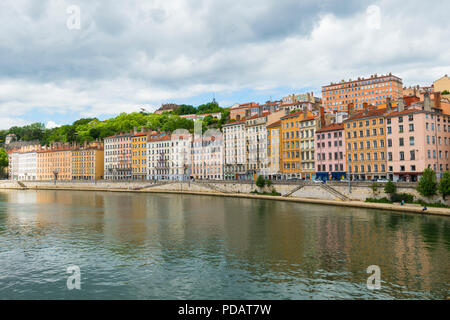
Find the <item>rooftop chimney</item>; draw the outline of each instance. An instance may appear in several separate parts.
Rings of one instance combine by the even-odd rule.
[[[325,125],[325,118],[324,107],[320,107],[320,128],[323,128]]]
[[[354,110],[354,105],[355,104],[352,103],[348,104],[348,115],[349,117],[353,114]]]
[[[138,131],[137,126],[134,126],[133,133],[136,134],[137,134]]]
[[[424,95],[424,110],[427,111],[431,111],[431,104],[429,92],[425,92]]]
[[[365,102],[363,104],[363,113],[366,114],[368,113],[368,104],[369,103]]]
[[[387,112],[391,112],[392,108],[391,98],[389,97],[387,97],[386,100],[386,106]]]
[[[398,102],[397,106],[398,104],[398,112],[400,112],[404,111],[405,107],[405,104],[403,98],[399,98]]]
[[[437,108],[441,108],[441,92],[434,92],[434,107]]]
[[[304,119],[306,119],[308,114],[308,111],[306,106],[304,106],[303,109],[303,115]]]

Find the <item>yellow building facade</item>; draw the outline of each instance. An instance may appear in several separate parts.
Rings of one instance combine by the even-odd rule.
[[[89,181],[98,180],[102,180],[104,177],[104,150],[103,143],[97,141],[89,144],[82,146],[75,147],[72,151],[72,180],[85,180]]]
[[[132,178],[134,180],[142,180],[146,179],[147,173],[147,159],[146,161],[147,143],[149,133],[145,132],[135,132],[131,138],[131,142]]]
[[[346,142],[346,148],[348,172],[352,180],[369,180],[383,178],[387,177],[386,137],[385,126],[385,120],[384,115],[388,112],[384,104],[379,108],[365,104],[363,110],[352,114],[348,119],[344,121],[344,126]]]
[[[306,179],[314,179],[315,170],[314,159],[314,141],[315,131],[318,127],[318,117],[308,110],[292,113],[281,118],[281,128],[280,159],[281,171],[283,175],[288,178],[292,177]]]
[[[450,91],[450,78],[446,75],[441,78],[437,80],[433,83],[433,91],[436,92]]]

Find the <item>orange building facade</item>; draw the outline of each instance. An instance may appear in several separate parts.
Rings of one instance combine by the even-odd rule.
[[[43,181],[58,180],[72,180],[72,167],[71,163],[72,159],[72,147],[68,144],[56,144],[37,152],[37,180]]]
[[[353,103],[356,110],[363,110],[363,103],[367,103],[376,106],[383,104],[388,97],[393,101],[403,97],[403,90],[402,79],[391,74],[379,76],[375,74],[366,79],[364,78],[359,78],[356,80],[342,81],[338,83],[332,83],[329,85],[322,87],[322,103],[326,112],[333,112],[346,111],[349,104]]]

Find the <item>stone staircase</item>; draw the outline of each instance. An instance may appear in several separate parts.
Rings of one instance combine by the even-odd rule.
[[[24,189],[28,189],[28,188],[25,184],[20,181],[16,181],[19,186]]]
[[[224,193],[230,193],[230,192],[221,188],[220,188],[213,184],[215,183],[211,183],[199,181],[192,182],[191,180],[191,184],[194,183],[198,184],[199,185],[207,188],[217,192]]]
[[[332,187],[326,184],[319,184],[321,187],[323,189],[330,193],[338,198],[343,201],[350,201],[350,199],[345,195],[341,193]]]
[[[333,195],[343,201],[349,201],[350,199],[345,195],[341,193],[332,187],[326,184],[321,183],[319,184],[304,183],[299,185],[298,185],[294,188],[288,192],[281,196],[284,197],[289,197],[296,192],[306,186],[317,186],[324,190],[325,191]]]
[[[175,183],[177,181],[158,181],[160,182],[152,183],[147,185],[136,187],[128,187],[132,190],[141,190],[155,187],[163,185],[166,185],[171,183]]]
[[[284,197],[288,197],[290,196],[297,191],[301,189],[306,185],[302,184],[300,185],[299,185],[294,188],[288,192],[281,196]]]

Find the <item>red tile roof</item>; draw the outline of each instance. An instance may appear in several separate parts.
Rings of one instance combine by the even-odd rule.
[[[242,121],[237,121],[233,122],[223,125],[224,127],[226,126],[230,126],[239,124],[243,124],[247,121],[245,120],[240,120]]]
[[[263,117],[270,115],[270,112],[265,112],[261,114],[262,115],[257,114],[247,119],[248,120],[255,119]]]
[[[316,133],[332,131],[342,130],[344,129],[344,125],[343,123],[340,123],[336,124],[332,124],[324,127],[316,131]]]
[[[149,132],[139,132],[137,133],[132,135],[132,137],[144,136],[149,134]]]
[[[385,109],[371,109],[367,110],[367,112],[362,111],[359,110],[350,117],[343,122],[346,122],[365,118],[378,117],[384,115],[387,111],[387,109],[383,108]]]
[[[281,124],[281,120],[277,121],[267,126],[267,128],[272,127],[280,126]]]
[[[149,137],[148,142],[155,142],[162,141],[166,141],[171,139],[171,135],[163,133],[162,134],[157,136],[153,136]]]
[[[416,113],[422,111],[421,109],[406,109],[400,112],[398,111],[393,111],[385,115],[385,117],[391,117],[401,115],[413,113]]]

